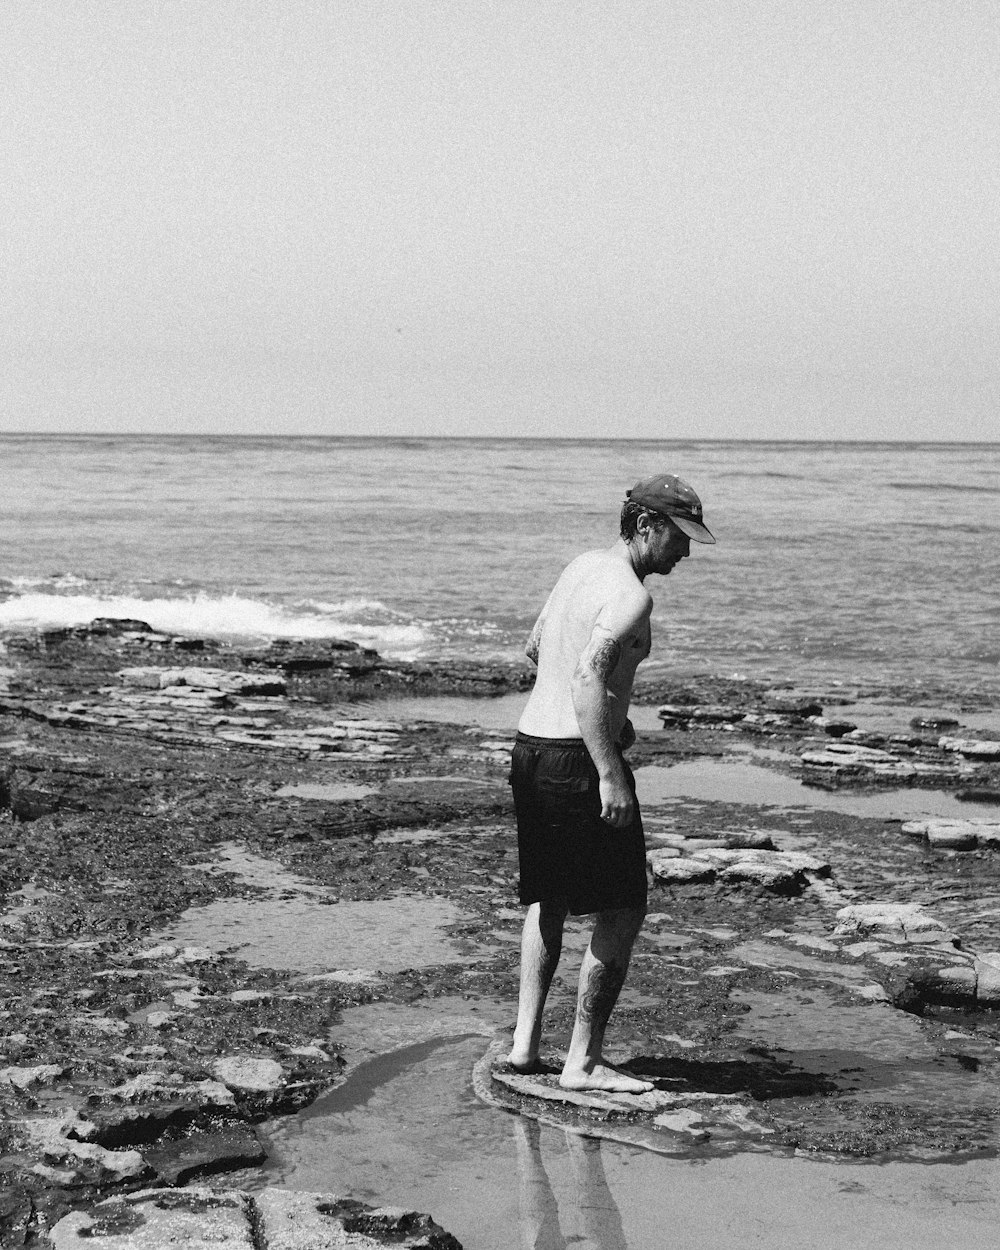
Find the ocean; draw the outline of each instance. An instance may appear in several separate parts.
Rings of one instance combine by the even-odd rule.
[[[624,491],[639,478],[661,470],[679,473],[699,491],[718,546],[700,546],[666,579],[652,577],[654,649],[646,668],[812,683],[891,684],[1000,691],[1000,444],[449,439],[77,436],[0,435],[4,490],[0,502],[0,634],[115,615],[142,618],[157,630],[227,638],[342,637],[373,646],[388,658],[514,657],[561,568],[580,550],[612,544]]]

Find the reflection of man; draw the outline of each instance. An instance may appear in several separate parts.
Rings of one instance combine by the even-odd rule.
[[[538,1065],[543,1005],[560,956],[563,925],[567,914],[597,913],[594,930],[581,967],[575,1025],[559,1084],[566,1088],[641,1093],[653,1087],[612,1067],[602,1058],[604,1033],[626,975],[632,947],[646,911],[645,846],[632,775],[621,753],[635,740],[627,715],[636,666],[649,654],[652,599],[642,583],[649,573],[668,574],[690,551],[690,542],[715,543],[703,522],[701,501],[689,485],[673,475],[661,475],[636,483],[621,511],[621,537],[611,548],[579,555],[562,573],[531,633],[526,652],[539,667],[536,682],[520,722],[512,759],[511,780],[518,826],[521,902],[529,905],[522,938],[519,1011],[509,1062],[523,1071]]]
[[[518,1115],[514,1120],[514,1138],[521,1184],[520,1191],[521,1240],[524,1250],[567,1250],[571,1244],[576,1250],[627,1250],[621,1217],[609,1187],[603,1166],[600,1141],[580,1136],[570,1130],[564,1130],[564,1144],[572,1167],[575,1195],[573,1204],[564,1204],[563,1224],[582,1227],[580,1234],[564,1236],[560,1223],[560,1212],[542,1159],[541,1132],[536,1121]]]

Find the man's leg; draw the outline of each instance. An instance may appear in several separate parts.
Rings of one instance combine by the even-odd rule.
[[[541,1033],[542,1014],[547,994],[561,954],[563,925],[568,911],[566,905],[549,902],[531,904],[526,915],[522,935],[518,1017],[508,1061],[521,1070],[530,1070],[537,1065]]]
[[[645,915],[645,906],[599,911],[589,948],[584,956],[581,967],[575,1024],[560,1082],[564,1088],[602,1090],[627,1093],[642,1093],[654,1088],[650,1082],[635,1079],[609,1065],[603,1058],[604,1033],[627,973],[632,947]]]

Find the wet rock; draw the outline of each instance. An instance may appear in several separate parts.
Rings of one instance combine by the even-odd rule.
[[[779,893],[795,893],[801,886],[797,872],[779,864],[737,862],[722,867],[719,872],[720,879],[724,881],[748,882]]]
[[[986,952],[960,962],[936,967],[922,967],[895,984],[892,1000],[898,1008],[920,1015],[929,1006],[943,1006],[962,1009],[971,1012],[997,1009],[1000,1005],[1000,953]]]
[[[304,984],[318,984],[329,983],[353,986],[360,986],[373,987],[381,985],[384,979],[383,974],[377,970],[362,968],[340,969],[322,973],[310,974],[297,978],[297,983]]]
[[[772,851],[749,848],[747,849],[710,849],[703,852],[703,858],[728,866],[745,865],[760,865],[779,866],[795,873],[810,873],[822,877],[829,876],[832,870],[829,862],[807,853],[792,851]]]
[[[219,1194],[203,1189],[190,1189],[180,1192],[173,1190],[144,1190],[124,1198],[114,1198],[99,1204],[89,1212],[75,1211],[58,1222],[49,1233],[50,1244],[57,1250],[160,1250],[170,1245],[217,1246],[222,1250],[254,1250],[256,1243],[252,1233],[249,1198],[241,1192]]]
[[[282,1089],[284,1082],[284,1075],[280,1064],[271,1059],[248,1056],[229,1056],[217,1060],[212,1066],[212,1072],[230,1089],[239,1093],[264,1094],[272,1094]]]
[[[1000,789],[989,787],[970,787],[958,791],[955,796],[959,801],[986,804],[1000,805]]]
[[[189,945],[180,948],[171,944],[162,944],[136,953],[131,956],[132,961],[138,963],[150,963],[166,961],[182,965],[201,963],[214,963],[218,961],[218,955],[205,947]]]
[[[913,764],[902,760],[899,756],[881,749],[842,739],[819,750],[806,750],[799,756],[803,764],[816,768],[844,771],[870,772],[885,775],[908,775],[915,771]]]
[[[7,1247],[23,1247],[35,1242],[34,1233],[36,1225],[35,1204],[31,1191],[22,1184],[11,1181],[9,1175],[3,1175],[3,1183],[0,1187],[0,1245]]]
[[[676,857],[675,848],[647,852],[647,861],[655,878],[666,883],[685,884],[714,881],[753,884],[774,892],[787,894],[800,892],[808,883],[811,875],[822,877],[829,876],[832,868],[828,862],[801,852],[788,852],[749,848],[728,848],[702,845],[689,856]]]
[[[793,695],[776,694],[767,696],[765,703],[766,711],[784,716],[805,719],[822,716],[823,712],[822,705],[814,700]]]
[[[7,807],[18,821],[29,823],[58,812],[64,805],[65,801],[61,793],[42,784],[30,781],[18,770],[10,769],[5,781],[0,782],[0,807]]]
[[[953,717],[943,716],[922,717],[918,716],[911,719],[910,727],[918,731],[941,732],[945,730],[958,727],[960,722]]]
[[[829,736],[835,738],[840,738],[855,731],[858,727],[855,723],[847,720],[831,718],[820,715],[808,718],[810,722]]]
[[[852,992],[861,998],[873,1003],[885,1003],[890,1001],[890,996],[882,985],[875,984],[853,987]]]
[[[175,958],[178,953],[178,947],[168,944],[161,944],[154,947],[136,953],[131,958],[136,962],[152,962]]]
[[[923,911],[919,904],[885,902],[883,903],[857,904],[845,906],[836,913],[838,924],[835,931],[836,935],[867,934],[881,934],[905,942],[922,942],[949,935],[946,926]]]
[[[708,726],[732,723],[741,720],[745,713],[742,709],[720,706],[662,705],[657,710],[657,715],[665,728],[697,726]]]
[[[960,754],[969,759],[986,760],[1000,760],[1000,741],[976,740],[942,736],[938,741],[939,749]]]
[[[132,687],[165,690],[173,688],[188,688],[192,690],[217,691],[232,695],[274,696],[286,694],[286,684],[284,680],[269,674],[259,674],[229,670],[194,667],[181,668],[136,667],[120,670],[119,678],[123,685]]]
[[[671,884],[687,884],[708,882],[714,879],[716,872],[716,865],[706,860],[691,858],[677,858],[673,852],[654,851],[647,852],[647,860],[656,880]]]
[[[977,976],[974,967],[964,966],[947,966],[919,972],[913,977],[911,983],[923,1004],[931,1003],[952,1006],[960,1006],[976,1002]]]
[[[332,1058],[330,1054],[317,1045],[309,1045],[305,1046],[297,1046],[288,1048],[287,1053],[289,1056],[293,1056],[310,1059],[314,1059],[324,1063],[328,1063],[332,1062]]]
[[[723,830],[713,837],[707,837],[697,834],[667,832],[654,835],[658,849],[671,848],[679,854],[687,854],[697,856],[705,849],[733,849],[776,850],[771,834],[761,830]]]
[[[272,642],[266,651],[249,656],[253,661],[273,667],[281,667],[288,674],[305,674],[333,669],[359,676],[375,670],[380,663],[377,651],[346,640],[311,640],[277,639]]]
[[[221,1107],[232,1106],[234,1102],[233,1094],[225,1084],[219,1081],[206,1080],[188,1083],[179,1073],[148,1072],[135,1075],[119,1085],[91,1094],[87,1102],[92,1106],[140,1105],[154,1101],[165,1101],[175,1103],[183,1099],[198,1107]]]
[[[520,1094],[546,1102],[553,1102],[620,1115],[632,1115],[638,1112],[653,1115],[675,1108],[685,1100],[671,1092],[655,1089],[641,1094],[623,1094],[601,1091],[580,1091],[564,1089],[558,1083],[558,1077],[554,1074],[524,1075],[509,1067],[499,1065],[492,1070],[492,1080]]]
[[[461,1250],[460,1243],[426,1215],[398,1208],[372,1208],[352,1199],[338,1199],[322,1194],[266,1189],[256,1199],[256,1213],[268,1250],[345,1250],[391,1245],[416,1250]]]
[[[226,1127],[190,1132],[175,1140],[162,1140],[144,1151],[145,1159],[161,1181],[171,1185],[184,1185],[197,1178],[245,1167],[258,1166],[266,1160],[266,1153],[253,1130],[243,1124],[234,1124]]]
[[[1000,953],[982,953],[975,958],[974,967],[977,979],[976,992],[979,1005],[988,1008],[1000,1007]]]
[[[221,1250],[251,1250],[264,1245],[270,1250],[372,1250],[390,1246],[405,1250],[462,1250],[461,1244],[427,1215],[398,1208],[373,1208],[357,1201],[328,1194],[285,1191],[268,1188],[257,1194],[194,1187],[182,1190],[157,1188],[105,1200],[86,1212],[77,1210],[61,1219],[49,1232],[49,1244],[56,1250],[163,1250],[167,1246],[217,1247]]]
[[[65,1069],[62,1065],[45,1064],[32,1067],[13,1066],[0,1069],[0,1086],[8,1084],[21,1091],[25,1091],[39,1084],[50,1084],[65,1074]]]
[[[94,1127],[74,1116],[60,1119],[48,1118],[24,1121],[22,1127],[28,1139],[44,1158],[57,1163],[88,1163],[96,1170],[99,1183],[118,1182],[139,1178],[148,1174],[149,1169],[139,1151],[132,1149],[118,1150],[108,1149],[90,1141],[79,1140],[78,1133]]]
[[[154,632],[149,624],[143,621],[129,618],[114,618],[100,617],[92,620],[87,628],[89,634],[99,636],[119,636],[123,634],[150,634]]]
[[[736,830],[732,831],[721,831],[720,836],[724,849],[772,850],[776,849],[770,834],[759,830]]]
[[[973,820],[940,819],[903,822],[901,832],[909,836],[925,840],[934,847],[959,851],[970,851],[979,848],[995,847],[1000,850],[1000,822]]]

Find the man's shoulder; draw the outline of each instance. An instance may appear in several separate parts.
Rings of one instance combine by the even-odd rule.
[[[606,550],[595,550],[582,553],[565,568],[561,579],[564,590],[579,608],[592,615],[610,604],[623,614],[638,619],[649,614],[653,602],[649,593],[629,565]]]
[[[568,564],[564,570],[563,575],[591,576],[597,578],[606,579],[616,584],[632,586],[639,593],[646,594],[645,588],[636,576],[630,564],[614,554],[614,549],[592,549],[579,555]]]

